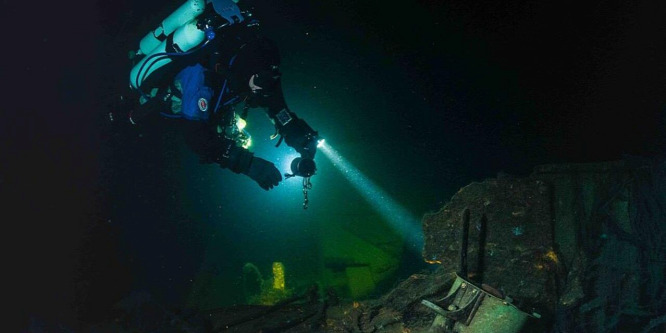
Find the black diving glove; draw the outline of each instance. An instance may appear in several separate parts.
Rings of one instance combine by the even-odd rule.
[[[266,160],[254,156],[249,167],[246,171],[242,172],[254,180],[265,190],[269,190],[278,185],[282,178],[280,171],[276,168],[274,164]]]
[[[316,152],[317,152],[318,138],[315,133],[314,135],[308,135],[310,136],[306,139],[306,143],[301,146],[300,148],[296,148],[296,150],[300,153],[303,158],[307,158],[314,159]]]
[[[305,121],[299,118],[292,112],[286,109],[284,109],[272,116],[279,132],[287,145],[295,149],[304,158],[314,159],[317,149],[318,133],[311,128]]]

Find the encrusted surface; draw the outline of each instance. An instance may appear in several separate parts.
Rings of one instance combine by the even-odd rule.
[[[493,287],[506,295],[512,297],[525,311],[551,311],[556,299],[555,278],[558,262],[558,257],[553,248],[553,219],[551,215],[549,187],[542,181],[531,178],[512,178],[504,177],[471,184],[461,189],[440,211],[424,216],[423,223],[425,238],[424,259],[434,264],[441,264],[445,271],[459,271],[462,229],[462,214],[465,209],[470,209],[470,220],[467,261],[470,277]],[[483,228],[482,215],[486,215],[485,241],[481,242]],[[483,251],[483,256],[479,258],[479,248]]]

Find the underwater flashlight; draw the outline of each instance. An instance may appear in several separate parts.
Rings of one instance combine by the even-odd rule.
[[[319,148],[323,147],[325,143],[325,139],[321,138],[323,139],[319,139],[317,142],[317,147]]]
[[[316,170],[316,165],[313,159],[307,158],[298,157],[291,161],[291,170],[293,175],[297,176],[306,177],[310,177],[315,174]]]

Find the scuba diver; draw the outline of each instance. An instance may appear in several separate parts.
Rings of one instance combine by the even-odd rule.
[[[278,139],[276,147],[284,142],[301,154],[291,164],[292,173],[284,177],[303,176],[305,200],[303,208],[307,208],[307,190],[311,185],[309,180],[316,170],[314,159],[317,149],[318,133],[287,107],[281,87],[280,56],[275,43],[261,34],[259,23],[248,10],[242,10],[234,0],[188,0],[141,40],[139,50],[130,55],[135,60],[130,75],[129,95],[135,95],[133,101],[125,96],[121,96],[127,105],[125,119],[116,119],[110,114],[112,121],[126,121],[134,125],[139,123],[149,115],[158,113],[165,118],[172,118],[183,123],[187,145],[199,156],[202,163],[215,163],[233,172],[246,175],[258,183],[261,188],[269,191],[282,180],[282,175],[273,163],[254,155],[248,148],[251,143],[251,137],[244,128],[248,111],[252,108],[263,108],[275,127],[275,132],[270,139]]]

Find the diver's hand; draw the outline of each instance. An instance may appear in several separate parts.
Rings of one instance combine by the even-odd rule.
[[[252,160],[248,170],[244,173],[254,180],[265,190],[269,190],[278,185],[282,178],[280,171],[276,168],[274,164],[268,161],[258,157],[254,157]]]
[[[301,157],[305,158],[314,159],[315,155],[317,151],[317,137],[315,136],[316,137],[311,137],[301,148],[296,150],[301,154]]]

